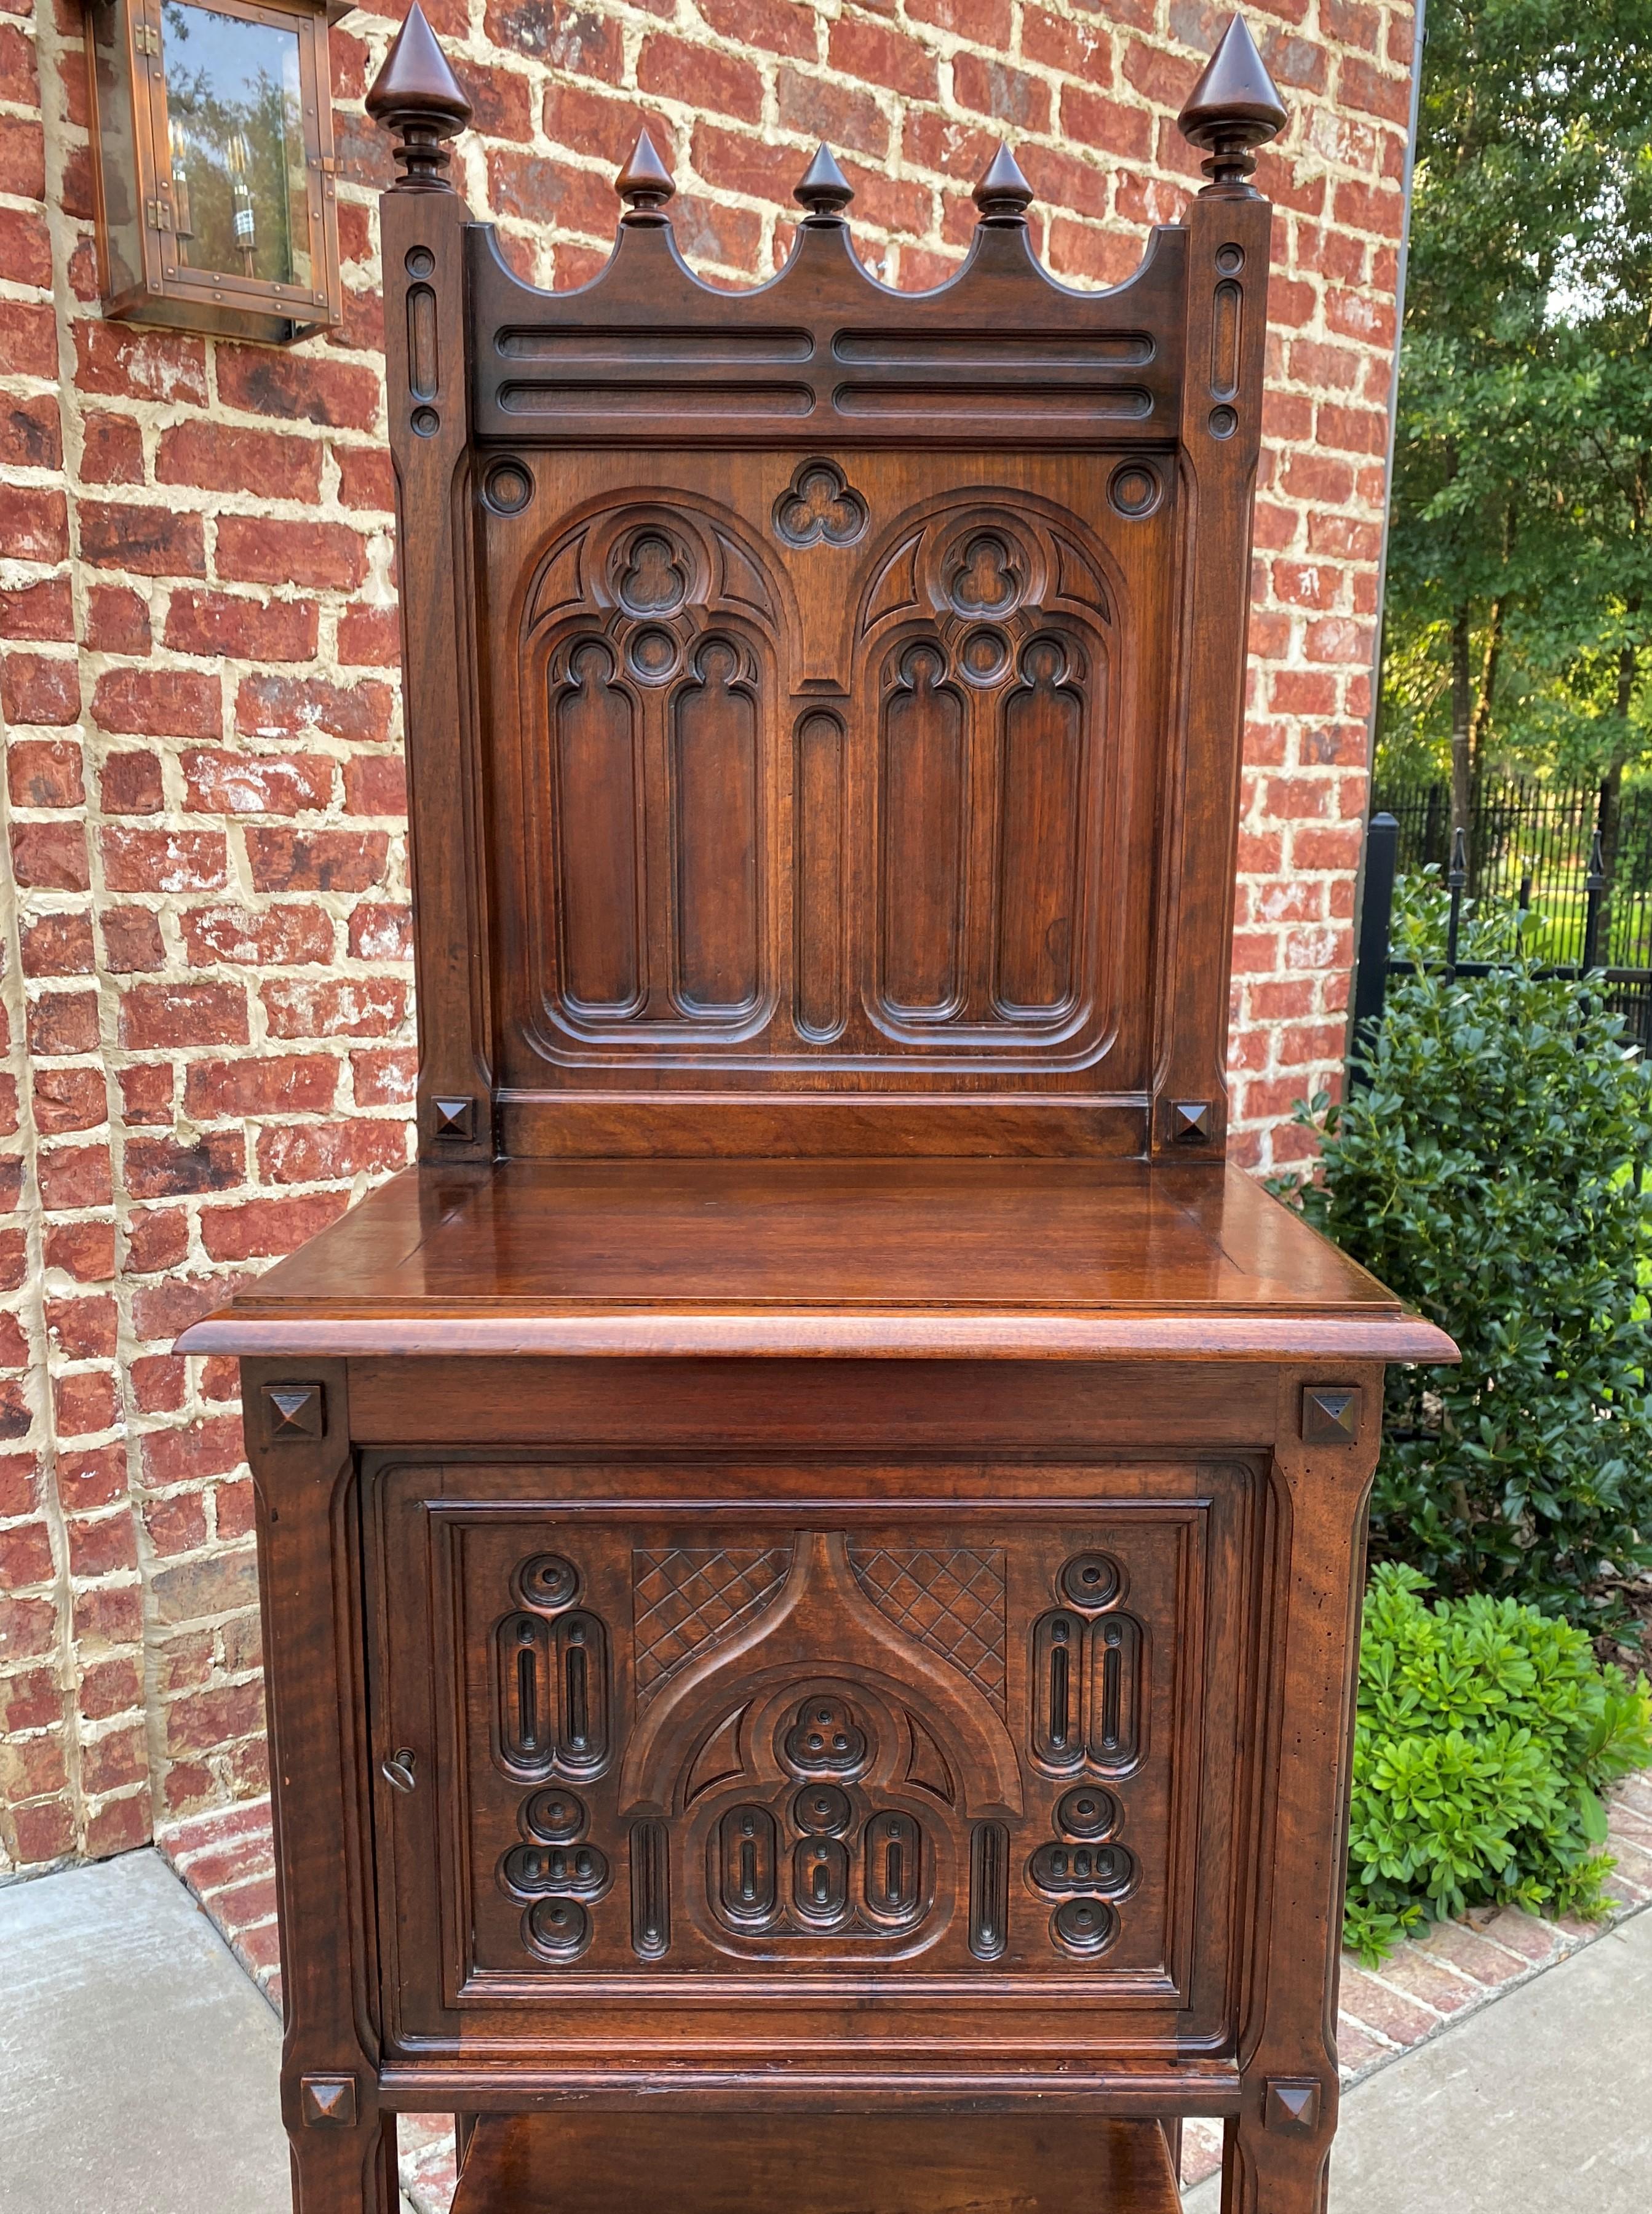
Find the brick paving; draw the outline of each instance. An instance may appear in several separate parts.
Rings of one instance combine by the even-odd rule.
[[[1618,1784],[1609,1805],[1609,1848],[1620,1862],[1607,1887],[1614,1905],[1600,1923],[1550,1922],[1510,1909],[1482,1912],[1402,1942],[1379,1970],[1369,1971],[1344,1956],[1339,2031],[1342,2081],[1346,2089],[1598,1938],[1652,1900],[1652,1770]],[[160,1832],[155,1842],[275,2006],[280,2007],[280,1981],[275,1938],[272,1846],[268,1799],[186,1820]],[[446,2214],[454,2186],[452,2128],[447,2117],[406,2117],[399,2125],[402,2185],[414,2214]],[[1192,2119],[1184,2129],[1183,2181],[1188,2187],[1212,2174],[1220,2163],[1221,2124]]]

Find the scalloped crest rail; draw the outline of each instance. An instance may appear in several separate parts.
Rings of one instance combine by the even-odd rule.
[[[673,180],[645,135],[623,172],[613,260],[576,293],[523,286],[449,181],[466,101],[415,5],[369,96],[401,173],[382,200],[392,445],[397,462],[421,1039],[418,1162],[180,1342],[240,1357],[259,1521],[288,2028],[283,2079],[298,2214],[393,2214],[397,2112],[460,2114],[462,2214],[595,2214],[649,2199],[688,2214],[765,2204],[901,2214],[1010,2202],[1035,2214],[1170,2214],[1180,2118],[1227,2118],[1228,2214],[1321,2214],[1337,2086],[1330,2033],[1362,1529],[1387,1359],[1451,1359],[1451,1344],[1223,1162],[1227,983],[1252,494],[1260,407],[1270,210],[1247,180],[1283,113],[1241,23],[1232,24],[1181,119],[1210,181],[1116,291],[1066,291],[1029,251],[1027,180],[1002,149],[975,189],[979,226],[957,278],[921,297],[878,286],[850,250],[845,178],[823,147],[797,185],[801,225],[782,274],[744,294],[700,284],[672,241]]]

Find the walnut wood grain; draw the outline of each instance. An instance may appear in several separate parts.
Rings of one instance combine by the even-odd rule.
[[[1092,1358],[1157,1353],[1187,1359],[1448,1358],[1449,1341],[1242,1176],[1074,1163],[803,1163],[508,1164],[479,1173],[407,1171],[179,1341],[185,1352],[473,1353],[856,1355],[978,1359]]]
[[[797,2214],[834,2214],[849,2206],[868,2214],[948,2214],[959,2207],[1014,2206],[1023,2214],[1172,2214],[1179,2204],[1163,2132],[1156,2123],[1094,2120],[1057,2124],[997,2116],[943,2118],[862,2116],[776,2122],[638,2116],[620,2133],[604,2117],[535,2116],[484,2119],[471,2146],[454,2202],[454,2214],[630,2214],[641,2205],[656,2205],[674,2214],[748,2214],[752,2207],[783,2202]]]

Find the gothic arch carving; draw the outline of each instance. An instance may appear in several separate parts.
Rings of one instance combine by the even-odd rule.
[[[762,1712],[763,1700],[802,1699],[819,1681],[837,1676],[886,1708],[874,1773],[892,1783],[899,1715],[911,1711],[959,1776],[961,1811],[972,1817],[1021,1811],[1021,1766],[1003,1722],[975,1686],[890,1620],[868,1597],[850,1563],[847,1538],[842,1532],[799,1532],[794,1542],[790,1571],[771,1605],[682,1671],[640,1716],[625,1750],[618,1789],[628,1814],[680,1812],[698,1757],[739,1709]]]
[[[726,1041],[760,1031],[775,1002],[780,844],[773,749],[785,632],[796,612],[769,556],[732,515],[639,496],[582,516],[539,560],[523,598],[521,659],[527,809],[544,862],[530,883],[529,951],[537,982],[535,1034],[552,1058],[585,1048],[637,1052],[710,1036]]]

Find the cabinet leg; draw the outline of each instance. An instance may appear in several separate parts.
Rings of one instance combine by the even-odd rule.
[[[478,2115],[472,2113],[454,2114],[456,2166],[461,2171],[479,2119]]]
[[[294,2214],[396,2214],[399,2205],[395,2116],[374,2111],[351,2126],[332,2122],[302,2122],[290,2130]]]
[[[1161,2127],[1167,2141],[1167,2152],[1173,2177],[1180,2186],[1183,2131],[1182,2118],[1161,2122]]]
[[[1329,2083],[1305,2078],[1288,2080],[1271,2079],[1257,2089],[1247,2085],[1246,2111],[1226,2125],[1222,2174],[1222,2214],[1326,2214],[1331,2148],[1336,2124],[1337,2095],[1334,2080]]]

